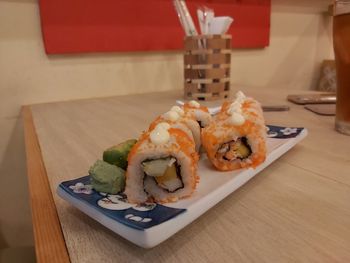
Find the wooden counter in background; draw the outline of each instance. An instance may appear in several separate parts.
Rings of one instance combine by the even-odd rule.
[[[266,123],[279,125],[305,127],[310,131],[306,139],[246,184],[188,226],[158,246],[152,249],[141,249],[105,228],[58,197],[55,192],[60,182],[86,175],[88,169],[107,147],[129,138],[136,138],[157,115],[168,110],[181,96],[181,91],[171,92],[136,95],[43,104],[25,107],[23,113],[24,120],[29,182],[37,257],[39,262],[120,262],[350,262],[350,137],[335,132],[333,128],[334,118],[319,116],[305,110],[300,106],[289,104],[292,109],[288,112],[273,112],[265,113]],[[287,93],[272,94],[264,90],[244,89],[246,93],[255,97],[264,104],[288,104],[285,100]]]

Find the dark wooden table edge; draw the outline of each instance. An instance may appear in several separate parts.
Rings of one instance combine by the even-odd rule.
[[[28,105],[22,107],[22,119],[24,127],[24,131],[26,158],[28,183],[29,190],[32,219],[36,257],[37,262],[70,262],[68,251],[65,242],[53,197],[50,187],[45,166],[43,160],[30,106]]]

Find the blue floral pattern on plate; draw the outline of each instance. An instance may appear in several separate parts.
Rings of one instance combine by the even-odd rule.
[[[294,138],[298,136],[302,131],[304,128],[285,127],[271,125],[267,125],[267,137],[271,138],[284,139]]]
[[[125,194],[121,193],[112,195],[95,191],[90,184],[90,176],[85,176],[77,179],[63,182],[58,187],[74,198],[78,200],[86,203],[92,208],[120,223],[135,229],[142,230],[158,225],[173,218],[187,210],[185,209],[172,208],[160,204],[150,203],[139,205],[128,203]],[[288,139],[297,137],[305,128],[282,127],[280,126],[266,125],[267,137],[279,139]]]
[[[162,223],[186,211],[186,209],[171,208],[159,204],[149,203],[141,205],[132,204],[128,203],[125,195],[121,193],[114,195],[94,191],[90,184],[90,176],[86,176],[74,180],[62,182],[59,186],[64,191],[80,201],[87,203],[93,208],[118,222],[138,230],[143,230]]]

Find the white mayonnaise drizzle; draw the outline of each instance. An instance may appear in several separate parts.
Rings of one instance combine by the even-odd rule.
[[[167,130],[171,127],[169,123],[165,122],[160,122],[162,123],[157,124],[155,128],[156,129],[162,128],[166,130]]]
[[[231,115],[230,119],[230,123],[237,126],[244,124],[245,120],[245,118],[242,113],[242,103],[245,101],[246,97],[242,91],[238,91],[236,94],[236,98],[234,102],[232,103],[227,111],[227,114]]]
[[[200,108],[200,104],[196,101],[195,100],[191,100],[189,103],[190,106],[196,108]]]
[[[245,94],[241,91],[238,91],[236,94],[236,101],[241,101],[241,102],[245,100],[246,98]]]
[[[176,121],[178,120],[180,116],[176,111],[171,110],[163,114],[164,119],[172,121]]]
[[[244,124],[245,120],[244,116],[241,114],[235,112],[231,115],[230,122],[230,123],[234,125],[239,126],[243,124]]]
[[[234,112],[238,113],[242,113],[242,104],[236,101],[234,102],[230,105],[230,106],[228,110],[228,114],[230,114],[230,115]]]
[[[160,145],[168,142],[170,138],[170,134],[169,134],[168,130],[170,127],[171,126],[167,123],[163,122],[157,125],[154,130],[151,131],[150,136],[151,142],[155,144],[156,145]]]
[[[185,115],[184,114],[184,110],[178,106],[173,106],[170,111],[175,111],[176,112],[181,116]]]

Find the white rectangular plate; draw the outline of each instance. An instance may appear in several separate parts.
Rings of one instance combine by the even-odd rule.
[[[147,204],[140,206],[127,203],[126,196],[122,193],[116,195],[112,195],[96,192],[91,188],[89,175],[84,177],[69,181],[63,182],[57,188],[58,195],[77,208],[103,225],[133,243],[145,248],[149,248],[154,247],[168,238],[190,223],[223,199],[228,195],[233,192],[293,147],[307,135],[307,130],[303,128],[290,128],[275,126],[268,126],[268,131],[267,147],[268,153],[265,162],[260,165],[255,169],[249,169],[227,172],[221,172],[214,169],[206,157],[203,155],[199,162],[198,171],[200,178],[200,182],[194,194],[189,198],[173,203],[163,205],[157,204]]]

